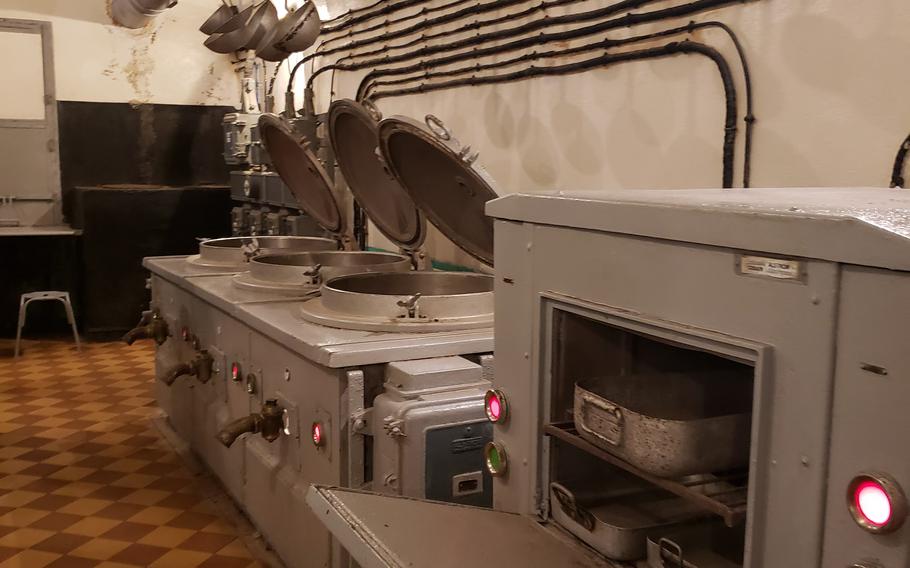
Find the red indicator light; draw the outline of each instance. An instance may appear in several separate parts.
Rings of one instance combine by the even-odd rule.
[[[858,486],[855,493],[855,502],[858,512],[864,517],[866,521],[875,526],[880,527],[887,525],[891,518],[892,514],[892,509],[890,499],[884,489],[878,484],[871,481],[865,481]]]
[[[319,447],[324,444],[324,433],[322,424],[317,422],[312,425],[312,439],[315,446]]]
[[[491,399],[489,404],[490,414],[493,420],[498,420],[501,415],[501,405],[498,399],[494,397]]]
[[[873,533],[887,533],[898,529],[903,523],[907,515],[908,509],[906,498],[902,490],[895,480],[889,476],[882,474],[862,474],[853,479],[848,487],[848,508],[856,523],[862,528]]]
[[[484,400],[486,416],[491,423],[504,423],[508,417],[508,404],[505,396],[502,391],[495,389],[486,391]]]
[[[241,371],[239,363],[233,362],[231,368],[231,375],[232,381],[237,382],[241,381]]]

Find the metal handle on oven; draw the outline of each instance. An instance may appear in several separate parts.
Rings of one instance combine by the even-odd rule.
[[[581,394],[582,403],[581,418],[580,423],[575,425],[586,433],[613,446],[619,446],[622,440],[623,422],[623,416],[622,411],[618,406],[611,404],[588,393]],[[616,434],[615,438],[608,437],[603,434],[592,429],[586,424],[586,406],[593,406],[605,412],[613,415],[615,419]]]
[[[566,488],[562,485],[554,482],[551,486],[562,511],[591,533],[595,527],[594,518],[592,514],[578,505],[573,494]]]
[[[661,565],[666,568],[684,568],[683,552],[681,546],[666,537],[661,537],[658,542]],[[668,567],[665,561],[665,553],[675,555],[671,558],[677,562],[673,567]]]

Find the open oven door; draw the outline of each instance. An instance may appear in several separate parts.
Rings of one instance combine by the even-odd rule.
[[[567,535],[548,529],[530,517],[456,504],[425,501],[343,488],[313,485],[308,492],[307,502],[320,520],[362,568],[455,568],[520,566],[524,568],[551,568],[558,567],[589,568],[614,566]]]

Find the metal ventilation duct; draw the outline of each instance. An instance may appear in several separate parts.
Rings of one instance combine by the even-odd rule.
[[[114,22],[122,26],[135,29],[141,28],[148,24],[151,20],[161,13],[177,4],[177,0],[112,0],[111,7],[111,12]]]

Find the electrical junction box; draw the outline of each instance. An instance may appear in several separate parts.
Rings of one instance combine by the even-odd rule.
[[[490,384],[483,376],[482,367],[461,357],[445,357],[389,363],[386,367],[384,392],[375,398],[372,414],[372,430],[374,437],[374,470],[373,489],[379,492],[477,506],[492,506],[492,479],[483,466],[483,447],[492,437],[492,425],[487,420],[484,409],[484,395]]]

